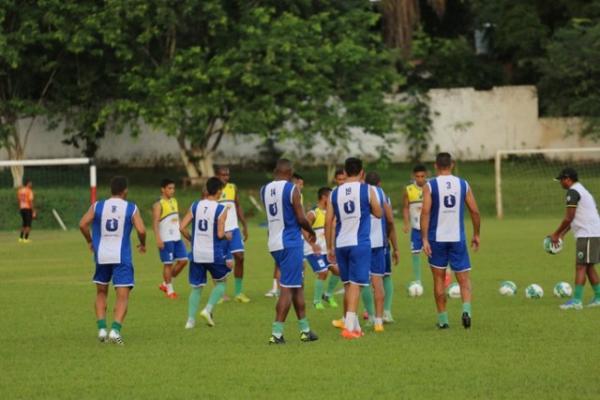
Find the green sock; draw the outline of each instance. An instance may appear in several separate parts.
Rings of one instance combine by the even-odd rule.
[[[225,282],[217,282],[215,286],[212,290],[207,303],[207,306],[209,306],[211,311],[217,303],[223,296],[225,292],[226,287],[225,286]]]
[[[573,298],[578,301],[581,302],[582,302],[584,289],[584,285],[575,285],[575,289]]]
[[[306,332],[310,331],[310,329],[308,321],[306,318],[303,318],[299,320],[298,321],[299,328],[301,332]]]
[[[243,282],[243,278],[239,277],[241,278],[236,277],[234,280],[235,282],[235,296],[237,296],[241,294],[242,292]]]
[[[106,319],[99,319],[101,320],[97,320],[97,325],[98,329],[106,329],[107,327]]]
[[[121,327],[122,329],[122,324],[115,321],[113,321],[111,327],[111,329],[115,331],[120,333]]]
[[[316,304],[321,302],[322,292],[323,294],[324,281],[317,277],[315,281],[315,285],[313,299],[313,303]]]
[[[384,299],[384,311],[388,311],[391,312],[391,309],[394,289],[392,279],[390,275],[384,276],[383,281],[383,282],[385,294]]]
[[[369,315],[369,316],[374,317],[375,313],[374,310],[374,301],[372,291],[370,286],[364,286],[361,290],[361,294],[363,302],[364,305]]]
[[[420,259],[421,261],[420,253],[413,253],[412,256],[412,267],[413,271],[414,279],[418,281],[421,281],[421,266]]]
[[[326,292],[324,293],[328,296],[332,296],[337,285],[340,281],[340,278],[337,276],[332,274],[329,279]]]
[[[446,312],[441,312],[443,313],[438,313],[438,324],[441,325],[448,324],[448,313]]]
[[[470,317],[471,315],[471,303],[463,303],[462,307],[463,311],[464,312],[466,312]]]
[[[599,284],[593,285],[592,286],[592,287],[594,291],[594,296],[596,299],[600,299],[600,282]]]
[[[283,336],[284,324],[283,322],[279,322],[275,321],[272,325],[272,333],[275,337],[279,338]]]
[[[197,314],[200,302],[202,287],[192,287],[188,302],[188,318],[193,319],[195,319],[196,314]]]

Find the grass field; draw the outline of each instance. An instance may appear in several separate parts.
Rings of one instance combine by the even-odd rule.
[[[148,255],[135,255],[136,282],[123,332],[125,347],[97,343],[93,308],[92,259],[78,232],[34,231],[32,245],[18,245],[15,233],[0,233],[0,302],[2,306],[0,399],[61,398],[117,398],[172,399],[187,398],[296,399],[419,398],[597,398],[600,388],[598,373],[600,309],[567,312],[557,309],[562,300],[552,297],[552,285],[561,280],[572,281],[573,241],[569,238],[564,252],[554,257],[544,254],[540,242],[558,221],[546,219],[508,220],[499,222],[488,218],[483,221],[482,250],[473,256],[474,326],[469,332],[460,327],[460,301],[449,300],[451,330],[436,331],[434,306],[429,275],[425,275],[425,296],[410,300],[405,293],[405,284],[411,279],[406,236],[402,236],[402,259],[394,274],[396,294],[393,309],[397,322],[380,335],[369,332],[360,341],[344,342],[329,321],[340,316],[340,310],[308,311],[308,318],[321,339],[313,343],[300,343],[294,316],[286,323],[286,346],[267,346],[275,301],[262,296],[271,284],[272,262],[266,248],[266,232],[252,221],[247,256],[246,293],[254,300],[249,304],[226,303],[215,308],[216,327],[197,326],[193,331],[184,330],[189,289],[186,274],[175,283],[181,298],[168,301],[157,288],[161,276],[156,250],[150,245]],[[496,290],[503,279],[515,280],[520,289],[514,298],[501,297]],[[522,289],[535,281],[547,292],[542,300],[525,300]],[[312,296],[313,276],[307,273],[307,297]],[[586,289],[586,302],[592,294],[589,285]],[[209,293],[203,292],[203,305]]]

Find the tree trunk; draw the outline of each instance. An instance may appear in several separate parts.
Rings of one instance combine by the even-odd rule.
[[[192,184],[197,184],[215,175],[214,166],[214,152],[213,147],[205,146],[207,147],[195,146],[190,147],[186,142],[184,134],[180,134],[177,139],[179,145],[181,158],[186,170],[189,179]]]
[[[214,153],[207,149],[203,149],[199,154],[200,158],[198,162],[200,171],[201,172],[201,176],[207,178],[215,176],[214,165],[213,166],[214,158]]]
[[[4,125],[2,130],[7,134],[4,141],[4,145],[8,154],[9,160],[22,160],[24,157],[25,149],[21,142],[18,125],[18,120],[14,115],[2,116],[1,123]],[[13,187],[17,188],[23,185],[24,170],[24,166],[12,166],[10,168],[13,181]]]
[[[177,138],[178,146],[179,144],[180,154],[181,158],[189,178],[193,180],[200,178],[200,172],[197,167],[194,161],[190,156],[190,151],[187,147],[184,134],[182,132]]]

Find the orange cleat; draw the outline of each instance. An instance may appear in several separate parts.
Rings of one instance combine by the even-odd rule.
[[[167,289],[166,285],[165,285],[161,283],[160,287],[159,285],[159,290],[163,291],[163,292],[167,293]]]
[[[351,340],[357,339],[361,337],[362,336],[362,332],[356,331],[350,331],[347,329],[343,329],[341,333],[341,335],[344,339]]]
[[[170,293],[172,294],[168,294],[165,296],[171,299],[177,299],[178,297],[177,293],[175,292]]]

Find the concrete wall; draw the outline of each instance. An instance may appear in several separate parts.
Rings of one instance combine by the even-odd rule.
[[[426,157],[431,159],[438,150],[449,151],[462,160],[492,159],[498,149],[506,149],[578,147],[599,145],[579,138],[576,133],[580,127],[580,121],[574,119],[538,118],[538,102],[535,87],[531,86],[497,87],[488,91],[477,91],[471,88],[437,89],[430,92],[432,110],[435,114],[433,122],[432,142]],[[179,162],[179,151],[175,139],[145,127],[139,137],[133,138],[126,134],[122,135],[109,134],[101,142],[97,158],[102,161],[117,161],[122,164],[143,165],[160,163],[171,164]],[[400,133],[389,135],[391,142],[385,143],[382,139],[365,134],[356,128],[347,150],[319,143],[312,148],[304,149],[293,141],[282,141],[276,145],[294,158],[321,163],[333,158],[342,159],[348,154],[361,154],[365,157],[377,158],[379,154],[378,146],[387,146],[394,161],[405,161],[409,153]],[[26,158],[51,158],[80,156],[80,150],[61,144],[62,136],[61,130],[47,131],[43,122],[37,121],[33,126],[27,147]],[[250,135],[224,138],[218,154],[218,162],[235,163],[256,159],[258,148],[262,142],[260,138]],[[21,131],[25,131],[30,121],[22,120]],[[6,151],[0,149],[0,159],[7,159]]]

